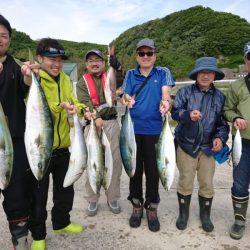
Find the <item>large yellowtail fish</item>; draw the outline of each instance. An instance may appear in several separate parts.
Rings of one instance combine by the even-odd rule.
[[[103,180],[104,168],[105,168],[104,151],[103,146],[96,127],[95,123],[93,119],[91,119],[90,127],[86,138],[86,142],[88,155],[87,166],[87,173],[89,182],[92,189],[94,193],[98,194],[102,185]]]
[[[109,107],[112,107],[114,103],[116,96],[116,72],[114,68],[110,66],[107,71],[107,75],[105,80],[104,91],[105,98],[107,103]],[[114,47],[110,48],[112,49],[107,49],[109,50],[109,54],[110,56],[114,55]]]
[[[103,128],[102,133],[102,144],[104,148],[105,156],[104,155],[105,161],[105,165],[103,178],[103,182],[102,184],[105,190],[107,190],[109,187],[111,182],[113,171],[113,158],[110,143],[104,130]]]
[[[50,159],[52,151],[53,143],[53,124],[50,111],[45,95],[41,86],[39,82],[32,72],[32,84],[29,93],[26,106],[26,120],[25,139],[25,143],[26,151],[30,167],[36,179],[39,181],[43,178],[47,169]]]
[[[1,103],[0,104],[0,190],[4,190],[8,185],[10,181],[13,165],[13,146],[10,132],[8,127],[3,109]]]
[[[176,155],[175,151],[174,138],[170,128],[167,115],[165,115],[164,118],[162,130],[157,144],[156,145],[156,149],[157,165],[160,178],[161,182],[163,186],[166,190],[170,190],[172,184],[174,179],[176,164]]]
[[[67,187],[71,185],[80,178],[82,174],[87,167],[87,149],[86,144],[83,133],[77,114],[73,114],[74,131],[73,140],[71,144],[71,152],[68,170],[64,179],[63,187]]]
[[[239,164],[242,152],[242,141],[239,129],[237,129],[236,132],[233,142],[232,155],[233,165],[234,167],[238,165]]]
[[[120,135],[120,151],[123,164],[125,170],[129,177],[133,177],[135,172],[136,166],[136,159],[137,147],[135,137],[134,128],[129,109],[130,108],[126,107],[125,115],[122,118],[122,125]]]

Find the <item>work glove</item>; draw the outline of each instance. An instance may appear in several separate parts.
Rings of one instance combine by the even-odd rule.
[[[120,71],[121,69],[121,65],[119,61],[118,60],[115,55],[111,55],[109,58],[109,65],[115,69],[116,71]]]

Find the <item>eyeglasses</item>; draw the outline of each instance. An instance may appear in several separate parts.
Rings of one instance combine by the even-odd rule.
[[[86,61],[88,62],[86,63],[90,64],[94,64],[95,63],[100,64],[104,61],[102,59],[92,60],[91,59]]]
[[[153,51],[146,52],[140,51],[137,52],[137,53],[139,57],[145,57],[146,54],[148,56],[146,57],[151,57],[156,53]]]
[[[250,54],[249,52],[246,56],[246,58],[249,62],[250,60]]]

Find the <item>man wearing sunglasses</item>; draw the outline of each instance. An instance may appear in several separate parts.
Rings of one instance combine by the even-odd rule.
[[[110,142],[114,165],[111,183],[108,189],[105,193],[107,197],[107,202],[110,210],[115,214],[120,213],[121,209],[118,201],[120,198],[120,178],[122,171],[122,165],[119,147],[119,141],[120,129],[117,117],[117,112],[114,106],[109,108],[105,98],[104,91],[105,80],[107,76],[107,72],[105,70],[105,61],[103,53],[97,49],[92,49],[85,54],[85,63],[87,71],[78,82],[76,87],[77,89],[77,96],[80,102],[86,103],[90,108],[95,110],[96,115],[95,119],[95,123],[98,130],[103,128]],[[91,187],[88,179],[85,184],[86,194],[85,198],[89,203],[85,212],[89,216],[96,216],[98,209],[98,201],[101,194],[95,194]],[[121,65],[115,55],[110,55],[108,60],[110,66],[114,68],[117,72],[121,73]],[[90,126],[86,126],[84,131],[86,136]]]
[[[237,166],[233,166],[233,184],[231,190],[232,200],[233,204],[235,221],[230,230],[230,237],[234,239],[239,239],[243,236],[245,229],[245,224],[248,205],[249,195],[250,171],[250,125],[249,127],[250,119],[250,41],[245,44],[243,51],[244,60],[248,73],[246,76],[231,84],[227,93],[226,100],[224,108],[224,114],[228,121],[232,123],[232,135],[234,139],[236,133],[236,129],[239,129],[242,140],[242,151],[240,160]]]
[[[159,190],[159,176],[156,161],[156,154],[155,147],[162,129],[162,115],[168,111],[169,107],[171,87],[174,86],[173,78],[168,68],[158,67],[155,66],[156,56],[156,49],[154,40],[146,38],[139,41],[136,48],[136,60],[138,64],[136,68],[128,71],[123,83],[123,88],[124,94],[121,100],[122,104],[129,106],[132,119],[134,124],[134,128],[137,147],[137,158],[135,174],[130,180],[128,201],[129,199],[134,207],[129,221],[130,227],[139,227],[141,223],[141,219],[143,215],[143,206],[146,210],[149,230],[155,232],[160,230],[160,224],[157,215],[157,208],[160,201]],[[143,196],[142,183],[143,171],[146,177],[146,187],[145,202]],[[135,94],[142,85],[145,85],[138,94],[134,97]]]

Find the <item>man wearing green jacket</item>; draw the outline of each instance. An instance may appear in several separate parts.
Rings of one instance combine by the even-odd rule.
[[[52,221],[52,225],[55,233],[65,232],[70,234],[82,232],[83,228],[80,224],[74,224],[70,222],[70,217],[69,213],[72,209],[74,196],[74,190],[73,185],[63,189],[63,182],[68,169],[70,154],[68,148],[70,145],[70,128],[68,119],[68,115],[77,113],[82,116],[89,118],[91,112],[85,112],[86,105],[80,104],[74,94],[69,77],[62,71],[63,61],[66,58],[63,46],[59,44],[57,40],[46,38],[41,39],[37,47],[37,57],[40,67],[38,74],[39,79],[47,100],[52,116],[54,127],[54,138],[52,155],[48,169],[44,177],[39,183],[33,182],[33,196],[29,224],[29,228],[32,234],[33,240],[30,250],[44,250],[46,247],[45,241],[46,233],[46,226],[47,212],[46,208],[48,193],[50,172],[52,174],[53,182],[53,201],[54,205],[51,212]],[[24,65],[21,70],[26,77],[26,81],[30,81],[30,69],[36,65]]]
[[[237,166],[233,166],[233,185],[231,191],[234,210],[235,221],[230,230],[230,234],[231,238],[236,239],[240,239],[243,235],[245,228],[245,223],[248,204],[249,197],[250,169],[250,127],[248,124],[250,121],[250,53],[250,40],[245,46],[243,51],[244,55],[244,61],[248,71],[248,75],[231,84],[228,91],[224,108],[224,114],[227,120],[232,123],[232,130],[233,140],[236,133],[236,129],[239,129],[241,136],[242,140],[242,148],[241,157],[239,162]]]

